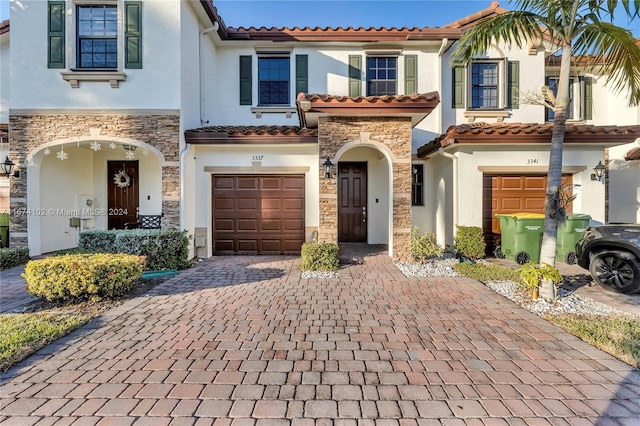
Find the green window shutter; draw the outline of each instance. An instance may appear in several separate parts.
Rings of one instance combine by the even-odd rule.
[[[465,68],[461,66],[454,66],[452,69],[452,108],[464,108],[465,106],[464,96],[465,90],[464,91],[465,79]]]
[[[252,56],[246,56],[242,55],[240,58],[240,105],[252,105]]]
[[[357,97],[361,95],[361,75],[362,57],[359,55],[349,55],[349,67],[348,71],[349,81],[349,97]]]
[[[308,55],[296,55],[296,95],[299,93],[308,93]]]
[[[138,1],[130,1],[125,3],[125,29],[124,33],[125,41],[125,68],[134,69],[142,69],[142,45],[141,41],[142,33],[142,3]]]
[[[592,77],[583,77],[584,85],[584,89],[583,112],[584,110],[583,117],[584,120],[592,120],[593,98]]]
[[[518,93],[519,85],[519,61],[508,61],[507,92],[507,106],[514,109],[518,109],[519,107]]]
[[[65,43],[65,1],[48,1],[48,68],[65,68],[65,52],[66,48]]]
[[[405,87],[404,94],[409,95],[418,93],[417,78],[417,55],[405,55]]]

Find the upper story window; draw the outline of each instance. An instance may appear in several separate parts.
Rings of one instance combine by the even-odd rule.
[[[258,57],[258,79],[259,105],[290,105],[290,61],[289,57]]]
[[[574,100],[575,82],[573,78],[570,78],[569,87],[569,102],[567,106],[566,115],[566,120],[572,120],[579,115],[579,111],[577,112],[573,110],[575,105]],[[558,84],[558,77],[547,77],[547,85],[555,96],[557,96]],[[545,108],[546,112],[546,121],[553,121],[555,116],[554,111],[548,108]]]
[[[451,107],[455,109],[466,109],[463,115],[472,121],[478,118],[495,118],[499,123],[511,114],[510,110],[519,109],[519,78],[520,72],[519,61],[510,61],[505,58],[490,59],[472,60],[466,65],[456,65],[452,67],[452,102]]]
[[[101,68],[116,69],[118,64],[118,27],[117,10],[116,6],[102,5],[83,5],[77,7],[77,60],[78,68]]]
[[[372,96],[397,95],[397,57],[367,57],[366,86],[367,92],[367,96]]]
[[[62,69],[61,75],[64,80],[69,82],[72,88],[79,88],[81,82],[108,82],[113,89],[119,87],[119,83],[126,80],[126,75],[121,69],[142,69],[142,46],[143,2],[138,0],[110,1],[78,0],[77,4],[63,0],[48,0],[47,5],[47,66],[51,69]],[[71,59],[67,57],[67,52],[72,52]]]
[[[476,109],[480,109],[484,108],[491,109],[497,109],[499,105],[499,92],[498,63],[492,62],[471,63],[471,108]]]

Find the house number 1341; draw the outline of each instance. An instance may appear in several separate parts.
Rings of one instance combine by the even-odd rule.
[[[539,160],[537,159],[528,159],[527,162],[527,164],[538,164],[539,162]]]

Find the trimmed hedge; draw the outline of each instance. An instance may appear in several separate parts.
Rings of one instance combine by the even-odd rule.
[[[186,231],[181,231],[169,229],[158,230],[154,229],[136,229],[132,230],[81,231],[78,245],[78,249],[98,252],[117,253],[124,253],[145,256],[147,260],[147,270],[184,269],[189,267],[188,250],[189,238]]]
[[[486,242],[485,242],[482,228],[475,226],[465,226],[457,225],[457,231],[454,240],[454,245],[457,251],[462,255],[470,259],[477,259],[485,257]]]
[[[17,266],[25,264],[30,260],[29,249],[27,248],[0,248],[0,270],[8,269]]]
[[[337,244],[333,243],[305,243],[302,245],[301,254],[302,259],[301,266],[301,270],[306,271],[337,271],[339,268],[339,258],[338,254],[339,248]]]
[[[139,256],[124,254],[96,253],[94,254],[80,254],[55,256],[28,262],[22,275],[26,280],[28,292],[37,297],[51,301],[66,301],[101,298],[111,298],[121,296],[131,291],[141,276],[145,265],[145,259]]]

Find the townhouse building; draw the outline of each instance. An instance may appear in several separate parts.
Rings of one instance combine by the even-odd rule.
[[[546,40],[531,41],[524,47],[498,45],[463,66],[452,66],[451,54],[463,32],[482,19],[504,11],[497,3],[452,23],[433,28],[236,28],[227,26],[211,1],[148,0],[136,1],[29,0],[11,3],[11,20],[1,27],[0,133],[8,138],[1,156],[15,163],[20,175],[1,180],[11,193],[2,203],[11,212],[11,246],[29,246],[32,256],[76,246],[79,231],[90,229],[119,229],[136,222],[146,227],[177,227],[194,235],[194,255],[205,257],[220,254],[297,253],[304,241],[358,242],[387,245],[390,257],[408,261],[411,228],[435,233],[440,243],[452,243],[456,225],[483,226],[488,243],[494,242],[498,231],[494,214],[520,211],[543,212],[552,116],[543,106],[522,104],[519,93],[554,85],[558,75],[555,49]],[[590,214],[595,222],[640,220],[639,110],[628,107],[625,95],[611,92],[601,77],[584,73],[578,63],[573,72],[571,110],[564,155],[564,180],[577,195],[571,211]],[[607,166],[606,180],[592,180],[593,169],[600,161]]]

